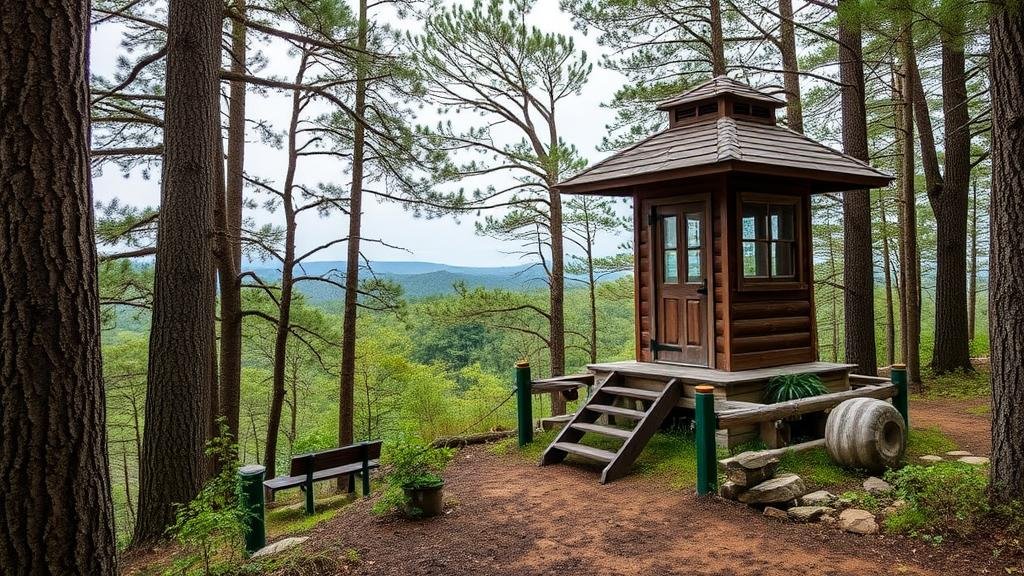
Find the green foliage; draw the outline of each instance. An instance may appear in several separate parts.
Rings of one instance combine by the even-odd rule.
[[[174,562],[174,573],[184,574],[199,566],[203,575],[214,574],[214,560],[221,555],[226,555],[230,561],[237,560],[239,554],[244,547],[244,531],[246,514],[236,477],[236,471],[238,467],[237,449],[222,419],[220,423],[220,435],[209,442],[206,451],[207,457],[218,463],[222,469],[202,489],[195,499],[177,510],[175,523],[167,530],[181,546],[185,553]]]
[[[924,384],[924,396],[931,398],[973,398],[986,397],[991,394],[991,374],[986,370],[979,370],[974,372],[953,372],[940,375],[929,374],[923,374]]]
[[[419,510],[409,507],[409,500],[405,491],[411,489],[436,487],[444,483],[441,474],[454,455],[454,449],[436,448],[413,437],[407,437],[388,445],[382,454],[382,467],[385,471],[385,489],[372,510],[378,514],[385,514],[397,511],[406,513],[414,517],[419,515]]]
[[[987,472],[984,468],[957,462],[946,461],[927,466],[912,465],[887,473],[886,478],[893,485],[897,493],[908,505],[886,519],[886,528],[894,531],[923,536],[942,536],[947,535],[968,536],[974,533],[991,510],[987,498]]]
[[[811,397],[827,393],[827,389],[817,375],[805,373],[801,374],[789,374],[776,376],[769,380],[764,392],[765,403],[775,403]]]

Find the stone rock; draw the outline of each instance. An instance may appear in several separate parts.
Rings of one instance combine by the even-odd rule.
[[[814,522],[825,515],[834,511],[834,509],[826,506],[798,506],[789,509],[787,512],[790,518],[799,522]]]
[[[838,522],[835,516],[833,516],[830,514],[825,514],[819,518],[819,523],[830,526],[834,525]]]
[[[907,504],[905,500],[899,499],[893,502],[888,506],[883,509],[881,513],[883,517],[887,517],[897,513],[903,509],[906,508]]]
[[[750,487],[761,483],[774,477],[779,462],[778,458],[761,452],[745,452],[730,458],[720,461],[728,480],[744,488]]]
[[[786,474],[766,481],[752,487],[738,496],[739,501],[748,504],[777,504],[789,502],[802,496],[806,491],[806,487],[802,479],[794,474]]]
[[[838,518],[838,526],[845,531],[857,534],[866,535],[877,533],[879,529],[878,525],[873,514],[865,510],[851,508],[843,511]]]
[[[788,520],[789,516],[786,511],[774,507],[768,506],[763,510],[763,515],[767,517],[783,520]]]
[[[920,457],[920,460],[931,463],[943,461],[942,457],[935,455],[925,455]]]
[[[892,491],[892,486],[888,483],[881,479],[876,477],[870,477],[863,482],[863,487],[869,494],[876,495],[882,495],[887,494]]]
[[[720,486],[719,493],[721,497],[730,500],[736,500],[744,490],[744,488],[735,483],[730,481],[726,481]]]
[[[834,503],[837,499],[836,495],[824,490],[819,490],[805,495],[799,499],[802,506],[823,506]]]
[[[958,458],[958,462],[959,461],[967,464],[980,466],[981,465],[986,465],[990,463],[990,459],[986,457],[974,456],[965,456]]]
[[[945,453],[948,456],[955,457],[972,456],[972,453],[968,451],[950,451]]]
[[[260,549],[252,554],[251,558],[257,558],[269,556],[285,551],[299,545],[308,540],[308,537],[289,537],[270,544]]]

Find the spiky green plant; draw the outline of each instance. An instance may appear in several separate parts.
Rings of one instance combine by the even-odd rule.
[[[780,375],[770,379],[764,391],[765,403],[777,403],[825,394],[828,390],[817,375],[804,373]]]

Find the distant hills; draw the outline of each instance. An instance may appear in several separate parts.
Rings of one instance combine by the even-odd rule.
[[[544,288],[544,270],[538,266],[469,267],[417,261],[371,261],[368,266],[378,277],[396,282],[404,288],[406,298],[415,299],[452,293],[454,283],[463,282],[470,288],[481,287],[490,289],[525,290]],[[313,303],[341,300],[342,289],[322,282],[304,282],[299,285],[299,290]],[[320,261],[304,263],[304,275],[318,276],[328,274],[338,281],[342,280],[345,267],[345,261]],[[252,263],[248,266],[266,280],[275,281],[280,278],[280,272],[275,268],[263,266],[259,263]],[[360,276],[368,278],[369,272],[365,266]]]

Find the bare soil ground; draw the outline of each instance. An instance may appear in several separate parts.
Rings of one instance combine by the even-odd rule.
[[[920,575],[1005,574],[1024,569],[1019,558],[995,557],[995,542],[983,540],[931,546],[919,540],[885,535],[859,537],[822,525],[799,525],[766,518],[751,509],[721,500],[698,498],[688,490],[673,490],[663,481],[647,477],[629,477],[602,487],[593,471],[578,465],[560,465],[541,468],[515,455],[497,456],[485,446],[462,449],[447,474],[446,498],[451,503],[444,517],[417,522],[369,515],[369,502],[356,503],[338,517],[314,530],[306,549],[328,555],[355,549],[360,561],[345,565],[349,573],[383,575],[458,575],[521,574],[598,575],[669,574],[739,576],[808,574],[819,575],[853,575],[914,574]],[[967,448],[985,454],[988,431],[986,417],[964,415],[964,402],[918,401],[912,410],[916,426],[938,426]]]
[[[913,398],[910,414],[911,426],[921,428],[931,428],[936,427],[955,441],[962,450],[970,451],[978,455],[989,455],[991,451],[991,413],[988,409],[991,400],[987,398]]]

